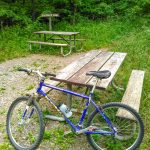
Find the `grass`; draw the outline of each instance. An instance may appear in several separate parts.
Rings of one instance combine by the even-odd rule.
[[[0,149],[3,150],[13,150],[13,149],[9,142],[3,142],[5,143],[0,143]]]
[[[142,144],[141,145],[140,150],[149,149],[150,137],[150,94],[150,41],[150,26],[148,23],[148,21],[140,18],[135,19],[137,20],[131,20],[131,21],[123,19],[113,20],[111,19],[107,21],[97,21],[93,22],[88,20],[82,20],[75,25],[71,25],[65,22],[61,22],[56,25],[55,26],[54,30],[59,31],[57,30],[66,31],[80,31],[80,37],[86,39],[83,46],[85,51],[106,47],[111,51],[127,52],[127,56],[122,66],[117,74],[116,78],[117,84],[121,85],[125,88],[130,75],[133,69],[139,69],[145,71],[145,78],[140,108],[140,113],[143,119],[145,126],[145,136]],[[17,57],[25,56],[31,53],[28,49],[27,41],[30,35],[30,32],[24,32],[29,29],[22,29],[17,26],[15,27],[6,28],[3,32],[0,33],[0,62]],[[119,91],[115,91],[110,88],[108,92],[101,92],[101,95],[95,98],[101,98],[106,100],[102,102],[120,101],[124,93]],[[46,54],[59,54],[57,50],[55,53],[55,49],[51,49],[47,48],[42,49],[42,52]],[[41,51],[39,51],[34,48],[33,52],[37,53]],[[1,87],[0,92],[5,91]],[[36,66],[39,64],[32,64]]]
[[[3,87],[0,87],[0,93],[4,93],[4,91],[7,90]]]

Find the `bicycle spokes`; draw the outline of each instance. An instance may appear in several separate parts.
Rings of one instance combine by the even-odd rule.
[[[23,146],[23,147],[27,147],[33,144],[37,139],[39,135],[39,129],[40,131],[39,122],[39,117],[35,108],[36,107],[30,106],[31,107],[25,105],[27,103],[23,102],[16,105],[18,106],[14,108],[13,111],[11,115],[11,119],[9,123],[11,134],[13,137],[16,143]]]

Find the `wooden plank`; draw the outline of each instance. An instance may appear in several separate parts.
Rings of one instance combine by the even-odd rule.
[[[41,17],[59,17],[59,14],[42,14]]]
[[[127,88],[124,95],[122,99],[122,103],[126,104],[132,107],[133,108],[138,112],[139,112],[140,102],[142,91],[144,76],[144,71],[137,70],[133,70],[130,77],[129,82],[127,86]],[[122,109],[120,109],[119,111],[118,109],[117,116],[130,119],[133,119],[133,116],[129,113]]]
[[[36,44],[48,45],[53,46],[68,46],[68,44],[54,43],[45,42],[39,41],[28,41],[29,43]]]
[[[113,53],[114,52],[109,52],[103,51],[105,52],[101,52],[98,56],[88,63],[81,69],[76,73],[69,79],[68,80],[68,81],[73,83],[77,83],[81,85],[82,83],[82,85],[86,84],[87,80],[88,82],[90,78],[92,78],[91,76],[87,76],[86,73],[90,71],[96,71],[100,69],[112,55]]]
[[[96,88],[101,88],[106,89],[114,77],[117,71],[125,58],[126,54],[127,53],[123,53],[115,52],[112,56],[104,65],[100,70],[100,71],[105,70],[109,70],[111,72],[111,76],[107,79],[102,79],[104,80],[99,81]],[[89,85],[94,85],[96,81],[96,78],[94,77],[86,84]]]
[[[98,55],[102,52],[99,50],[94,50],[92,51],[91,51],[88,53],[84,55],[77,60],[73,62],[66,67],[60,71],[59,72],[56,77],[56,79],[57,79],[60,80],[58,79],[62,80],[62,79],[66,81],[67,79],[74,75],[74,73],[75,73],[79,70],[85,65],[92,60]],[[61,82],[48,80],[46,83],[48,83],[52,85],[56,85],[60,83]],[[47,91],[47,88],[44,89]]]
[[[72,35],[76,35],[80,33],[81,32],[66,32],[52,31],[37,31],[33,33],[38,34],[48,34],[61,35],[69,35],[67,36]]]
[[[64,40],[61,38],[50,38],[50,40]],[[87,39],[75,39],[75,41],[85,41]],[[69,40],[74,41],[74,39],[73,39],[64,39],[67,41],[71,41]]]

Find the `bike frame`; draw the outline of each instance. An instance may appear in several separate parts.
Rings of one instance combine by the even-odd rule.
[[[45,87],[59,91],[64,92],[64,93],[73,95],[78,97],[83,98],[87,100],[85,109],[84,109],[82,114],[81,115],[80,119],[78,123],[78,125],[74,125],[64,114],[64,117],[67,123],[72,127],[75,132],[79,132],[80,131],[85,129],[81,129],[82,125],[86,115],[88,109],[88,105],[89,107],[90,103],[92,103],[96,109],[102,116],[108,125],[112,130],[111,132],[100,130],[102,131],[95,131],[97,132],[91,131],[87,131],[85,130],[84,134],[103,134],[112,135],[116,133],[116,132],[110,120],[109,119],[99,107],[92,99],[93,92],[95,87],[93,89],[90,93],[89,96],[82,94],[77,93],[69,90],[60,88],[55,86],[53,86],[49,84],[44,83],[44,81],[40,81],[39,88],[38,86],[37,93],[43,96],[47,99],[48,99],[51,104],[54,105],[55,108],[60,112],[59,107],[56,106],[56,105],[51,98],[49,98],[45,92],[44,93],[43,87]]]

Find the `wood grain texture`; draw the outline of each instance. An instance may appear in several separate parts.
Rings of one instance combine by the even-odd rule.
[[[56,14],[42,14],[41,17],[47,17],[45,18],[52,17],[60,17],[60,15],[55,13]]]
[[[36,44],[46,45],[55,46],[64,46],[62,47],[67,46],[68,46],[68,44],[54,43],[47,42],[37,41],[28,41],[29,43]]]
[[[133,70],[130,77],[129,82],[127,86],[127,88],[124,95],[122,99],[122,103],[126,104],[130,106],[136,110],[138,112],[139,112],[140,102],[142,91],[144,76],[144,71],[137,70]],[[121,110],[118,110],[117,116],[130,119],[133,119],[133,116],[124,110],[120,109]]]
[[[72,76],[85,65],[92,60],[98,55],[102,52],[99,50],[93,50],[79,58],[79,59],[73,62],[66,67],[60,71],[58,73],[56,77],[56,79],[60,80],[58,81],[47,80],[46,83],[48,83],[52,85],[56,85],[63,81],[63,80],[65,81]],[[48,89],[46,88],[43,90],[47,91]]]
[[[52,31],[37,31],[33,33],[38,34],[46,34],[59,35],[65,35],[63,36],[68,35],[66,36],[76,35],[80,33],[81,32],[66,32]]]
[[[64,40],[62,38],[50,38],[50,40]],[[87,39],[75,39],[75,41],[85,41]],[[74,39],[68,39],[70,38],[66,39],[65,40],[68,41],[74,41]]]
[[[120,66],[125,58],[126,54],[127,53],[123,53],[115,52],[112,56],[104,65],[104,66],[100,68],[100,71],[107,70],[109,70],[111,72],[111,76],[107,79],[104,79],[98,82],[97,87],[97,88],[101,88],[106,89],[114,77]],[[86,84],[90,85],[94,85],[96,81],[96,78],[94,77]]]
[[[101,52],[100,54],[91,61],[85,65],[84,66],[83,68],[82,68],[77,72],[69,79],[68,80],[69,82],[83,84],[83,85],[87,83],[87,81],[88,81],[92,78],[91,76],[87,76],[86,73],[90,71],[97,71],[106,63],[108,59],[112,56],[113,52]]]

